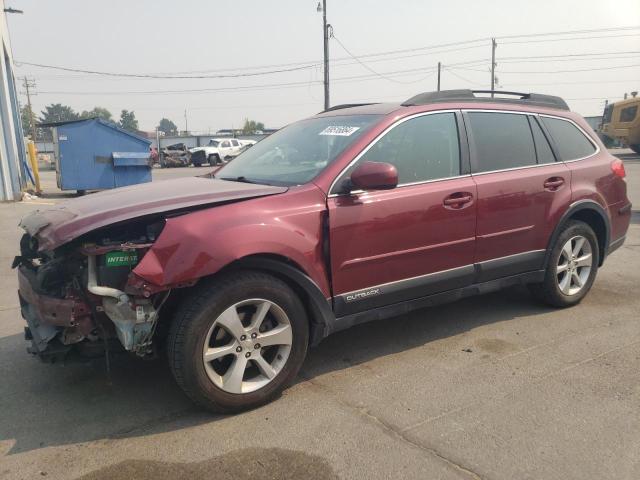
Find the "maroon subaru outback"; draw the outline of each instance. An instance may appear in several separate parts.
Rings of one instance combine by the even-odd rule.
[[[607,256],[624,242],[631,212],[622,162],[610,155],[585,121],[557,97],[535,94],[494,94],[461,90],[419,94],[401,104],[342,105],[292,124],[255,145],[213,174],[112,190],[65,202],[51,209],[34,212],[21,221],[25,234],[13,266],[18,268],[20,301],[30,352],[47,361],[127,352],[146,357],[165,345],[170,366],[180,387],[197,403],[215,411],[231,412],[258,406],[276,397],[297,375],[308,348],[334,332],[371,320],[393,317],[415,309],[525,283],[536,298],[556,307],[574,306],[587,294]]]

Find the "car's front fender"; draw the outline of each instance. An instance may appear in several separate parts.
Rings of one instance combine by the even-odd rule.
[[[186,283],[214,274],[235,261],[252,255],[271,254],[287,258],[297,265],[317,284],[326,297],[331,297],[323,253],[323,223],[326,207],[323,193],[316,186],[305,186],[277,195],[218,206],[167,219],[162,233],[134,270],[136,275],[156,286],[165,286]]]

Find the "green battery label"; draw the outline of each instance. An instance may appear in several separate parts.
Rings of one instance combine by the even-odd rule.
[[[131,266],[137,264],[138,260],[138,253],[135,251],[112,251],[105,254],[105,266],[110,267],[127,266]]]

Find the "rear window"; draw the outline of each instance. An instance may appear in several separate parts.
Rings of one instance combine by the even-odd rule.
[[[526,115],[505,113],[471,112],[468,115],[474,146],[476,164],[473,169],[476,173],[536,165],[536,156],[531,129]]]
[[[548,130],[559,152],[561,159],[567,161],[583,158],[592,155],[596,149],[592,142],[572,123],[568,121],[549,117],[541,117],[544,124]]]
[[[620,115],[620,121],[623,122],[632,122],[635,118],[637,114],[638,106],[630,106],[632,107],[627,107],[622,109]]]

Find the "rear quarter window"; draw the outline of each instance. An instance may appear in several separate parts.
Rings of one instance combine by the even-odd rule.
[[[561,159],[565,161],[578,159],[590,156],[597,150],[594,144],[572,123],[566,120],[547,117],[541,117],[542,121],[549,132],[559,152]]]

